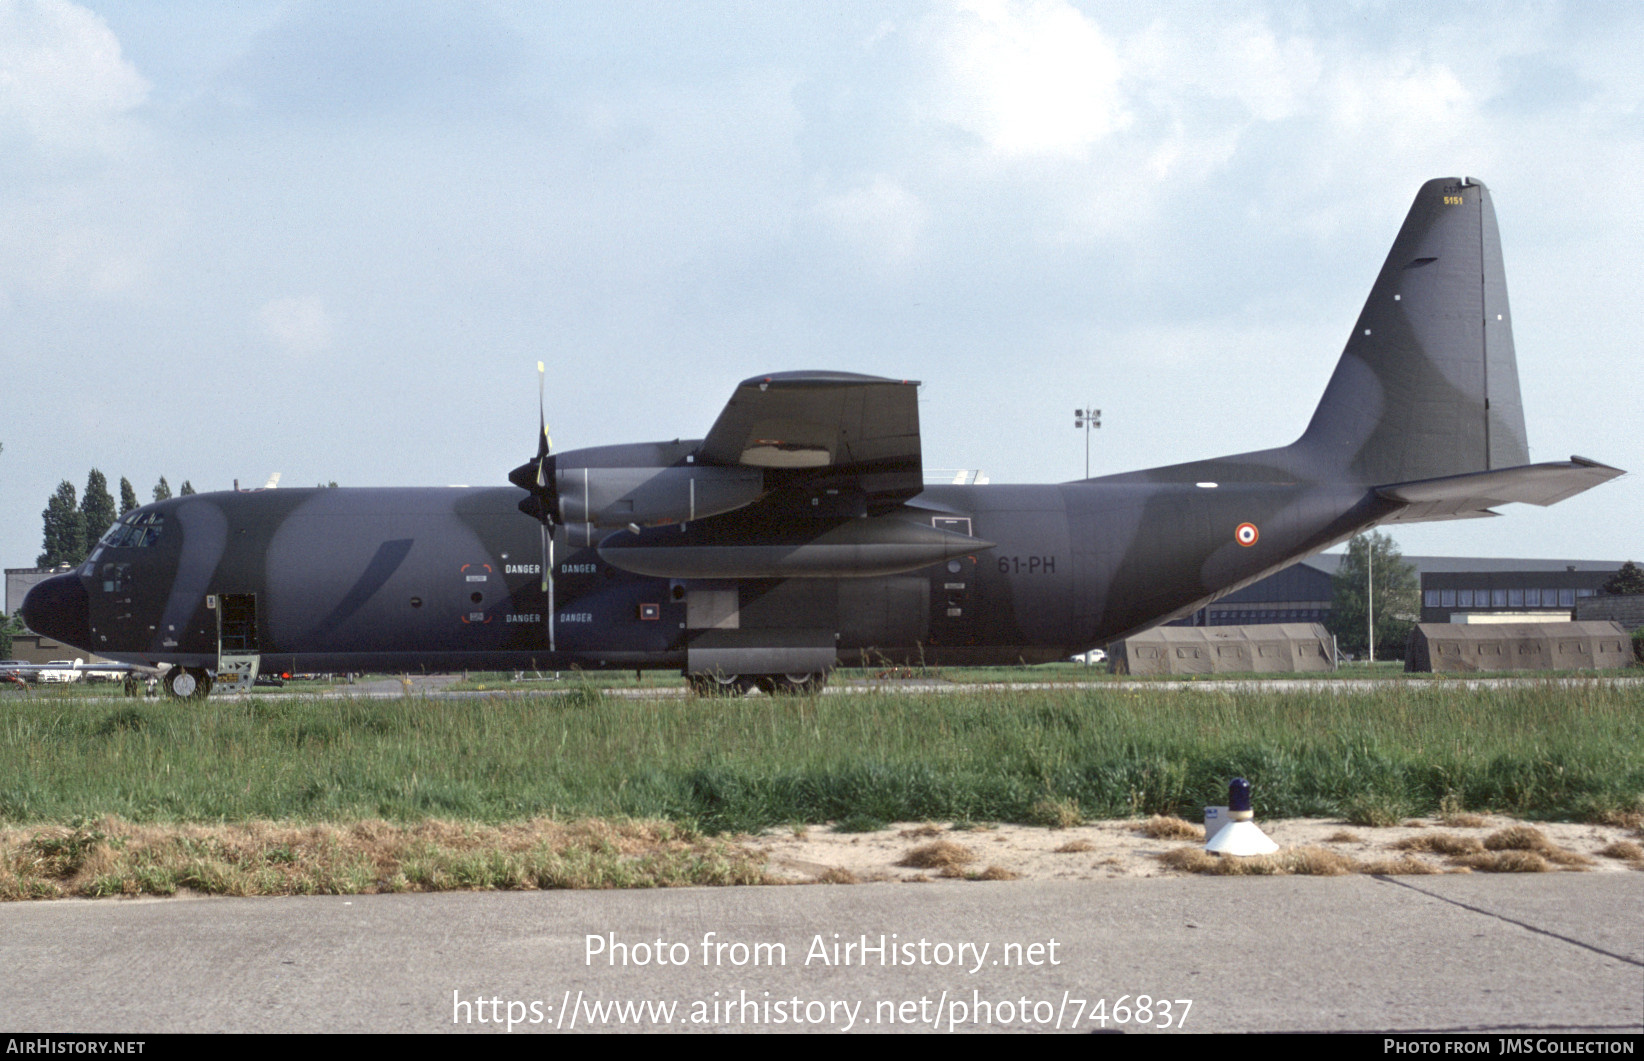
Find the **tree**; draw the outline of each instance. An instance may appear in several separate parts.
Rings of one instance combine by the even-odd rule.
[[[180,489],[179,490],[179,496],[188,496],[196,493],[190,482],[185,480]]]
[[[74,485],[66,480],[61,483],[42,514],[44,523],[43,552],[37,559],[37,566],[54,567],[65,563],[78,564],[86,554],[85,518],[77,503]]]
[[[9,658],[12,653],[12,641],[15,634],[22,633],[24,629],[20,619],[0,613],[0,658]]]
[[[153,501],[158,502],[170,499],[172,496],[172,492],[164,476],[162,476],[156,485],[153,490]]]
[[[117,516],[114,501],[108,490],[106,478],[98,469],[91,469],[80,508],[84,521],[84,534],[88,546],[100,540]]]
[[[138,503],[135,491],[128,479],[122,477],[120,481],[120,490],[121,494],[119,515],[123,516],[138,507]]]
[[[1415,567],[1405,562],[1391,537],[1376,531],[1355,536],[1349,544],[1347,553],[1332,579],[1332,607],[1326,626],[1335,635],[1340,650],[1358,655],[1368,652],[1368,610],[1373,605],[1376,656],[1383,659],[1402,659],[1411,628],[1419,617],[1419,583]],[[1373,595],[1367,603],[1366,588],[1373,571]]]
[[[1631,561],[1626,561],[1622,567],[1603,584],[1601,592],[1610,595],[1631,595],[1644,593],[1644,571]]]

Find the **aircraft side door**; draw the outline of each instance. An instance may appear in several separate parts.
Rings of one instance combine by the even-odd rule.
[[[980,636],[980,621],[978,571],[978,556],[966,555],[949,559],[935,566],[930,577],[930,642],[934,645],[968,645],[978,643]],[[939,517],[932,517],[932,525],[941,529],[972,536],[972,520],[968,517]]]

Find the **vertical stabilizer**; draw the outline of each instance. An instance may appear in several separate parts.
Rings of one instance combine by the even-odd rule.
[[[1529,463],[1497,223],[1487,188],[1473,179],[1447,178],[1428,181],[1419,192],[1365,304],[1323,398],[1298,445],[1351,478],[1374,486],[1512,467]]]

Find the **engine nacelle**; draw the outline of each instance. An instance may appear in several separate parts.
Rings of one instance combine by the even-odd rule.
[[[687,523],[740,508],[758,499],[765,491],[764,473],[759,468],[698,464],[693,459],[701,440],[674,441],[585,448],[541,457],[513,470],[508,479],[531,494],[519,504],[522,511],[565,529],[573,546],[593,545],[608,529],[637,525],[642,527]]]

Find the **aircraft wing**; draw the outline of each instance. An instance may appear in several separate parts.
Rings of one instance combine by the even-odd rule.
[[[904,499],[918,494],[923,488],[916,382],[839,372],[803,371],[755,377],[740,384],[697,451],[699,462],[765,469],[768,481],[848,481],[851,487],[875,500]]]
[[[33,677],[44,671],[72,671],[87,675],[120,675],[133,673],[151,675],[160,674],[158,668],[141,665],[112,662],[91,663],[72,661],[67,664],[59,663],[53,664],[13,663],[9,662],[0,667],[0,677],[12,674]]]
[[[1550,462],[1376,487],[1376,493],[1384,498],[1405,503],[1405,507],[1381,523],[1428,521],[1494,516],[1491,506],[1516,502],[1549,506],[1621,475],[1625,471],[1580,457],[1573,457],[1567,462]]]

